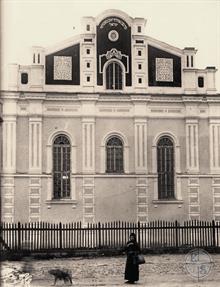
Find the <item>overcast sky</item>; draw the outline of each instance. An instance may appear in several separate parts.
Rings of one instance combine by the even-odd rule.
[[[81,18],[84,16],[91,16],[95,17],[107,9],[118,9],[124,11],[132,17],[142,17],[147,19],[147,26],[146,33],[147,35],[182,49],[187,46],[194,47],[198,50],[196,57],[196,68],[203,68],[210,66],[215,66],[220,70],[220,0],[165,0],[155,1],[145,0],[140,1],[92,0],[82,1],[68,0],[1,0],[1,67],[3,79],[2,80],[2,88],[6,88],[7,75],[6,71],[8,63],[31,64],[30,49],[34,45],[46,47],[50,46],[80,33],[81,31]],[[216,73],[216,82],[218,91],[220,92],[220,72]]]

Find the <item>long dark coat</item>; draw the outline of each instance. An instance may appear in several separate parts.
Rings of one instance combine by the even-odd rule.
[[[139,244],[135,241],[128,241],[126,247],[126,251],[127,257],[125,271],[125,280],[132,281],[138,281],[139,279],[139,266],[136,259],[137,255],[138,254],[140,253],[140,249]]]

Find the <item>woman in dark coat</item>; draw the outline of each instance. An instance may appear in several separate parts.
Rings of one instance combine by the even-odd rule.
[[[139,266],[137,263],[137,256],[140,252],[140,249],[139,245],[136,240],[136,235],[133,233],[131,233],[130,236],[130,240],[127,242],[126,249],[127,258],[125,270],[125,280],[129,280],[125,283],[135,284],[134,283],[139,280]]]

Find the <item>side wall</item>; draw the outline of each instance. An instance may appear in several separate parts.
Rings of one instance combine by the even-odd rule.
[[[11,116],[6,117],[3,134],[7,136],[3,141],[3,150],[10,154],[8,150],[9,135],[13,138],[15,134],[15,145],[11,145],[16,151],[16,167],[15,171],[13,157],[2,173],[2,213],[4,221],[35,221],[64,222],[79,221],[88,222],[121,220],[145,222],[149,220],[181,220],[195,219],[208,220],[220,218],[220,175],[216,168],[215,174],[211,168],[210,151],[214,145],[216,153],[218,149],[216,134],[212,134],[216,141],[210,142],[210,134],[218,131],[218,122],[205,117],[197,119],[184,117],[184,105],[178,108],[183,112],[177,115],[176,112],[155,114],[155,106],[148,106],[148,114],[145,112],[145,116],[134,112],[137,108],[134,103],[124,104],[123,111],[120,115],[111,103],[111,114],[110,111],[110,103],[102,104],[102,108],[109,111],[101,116],[95,104],[91,105],[96,111],[96,116],[91,112],[91,116],[88,120],[83,113],[84,101],[78,102],[76,106],[72,101],[71,113],[64,115],[68,107],[62,102],[62,111],[55,113],[55,102],[53,102],[53,111],[48,112],[48,103],[38,104],[39,114],[33,116],[26,112],[16,116],[16,121]],[[71,198],[66,200],[54,201],[53,196],[52,161],[52,145],[54,137],[59,133],[63,133],[69,136],[71,144],[71,162],[72,166],[71,183]],[[175,168],[175,200],[169,201],[158,200],[157,179],[157,159],[155,153],[156,143],[160,136],[165,134],[171,136],[174,142]],[[115,134],[121,137],[124,145],[124,158],[125,174],[105,174],[105,143],[109,136]],[[36,157],[35,141],[31,144],[30,138],[31,126],[35,132],[35,125],[38,132],[34,134],[33,138],[42,144],[36,155],[42,159],[36,167],[31,166],[29,160]],[[85,143],[94,156],[94,169],[86,170],[83,164]],[[85,142],[84,123],[91,125],[89,137],[94,146],[94,150]],[[138,166],[136,157],[144,158],[146,154],[146,166]],[[137,133],[137,124],[143,133]],[[147,107],[142,102],[141,111]],[[160,109],[167,110],[161,104]],[[16,126],[15,130],[9,128]],[[8,161],[8,157],[3,159]],[[17,109],[20,107],[18,102]]]

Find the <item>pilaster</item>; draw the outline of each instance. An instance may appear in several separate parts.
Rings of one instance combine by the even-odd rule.
[[[94,118],[84,118],[82,121],[82,140],[83,150],[83,154],[82,161],[83,159],[82,169],[83,167],[83,172],[88,173],[94,173],[95,171],[95,122]]]
[[[220,173],[220,120],[218,119],[210,119],[209,122],[209,133],[210,151],[210,167],[211,173]]]
[[[40,174],[42,171],[42,119],[38,117],[33,117],[29,118],[29,173],[36,173]]]
[[[141,223],[146,223],[148,220],[148,187],[147,178],[141,177],[140,177],[136,179],[136,197],[137,215],[137,221],[139,221]]]
[[[95,193],[94,178],[92,177],[87,177],[83,178],[83,224],[85,225],[89,223],[94,223],[95,219],[95,198],[94,191]]]
[[[200,220],[200,192],[199,178],[195,177],[188,179],[188,190],[189,208],[189,220]]]
[[[136,173],[147,173],[147,120],[145,119],[135,119],[134,126],[135,124],[135,169]]]
[[[199,157],[198,138],[198,120],[196,119],[186,119],[186,147],[187,167],[187,171],[190,172],[199,172]]]

